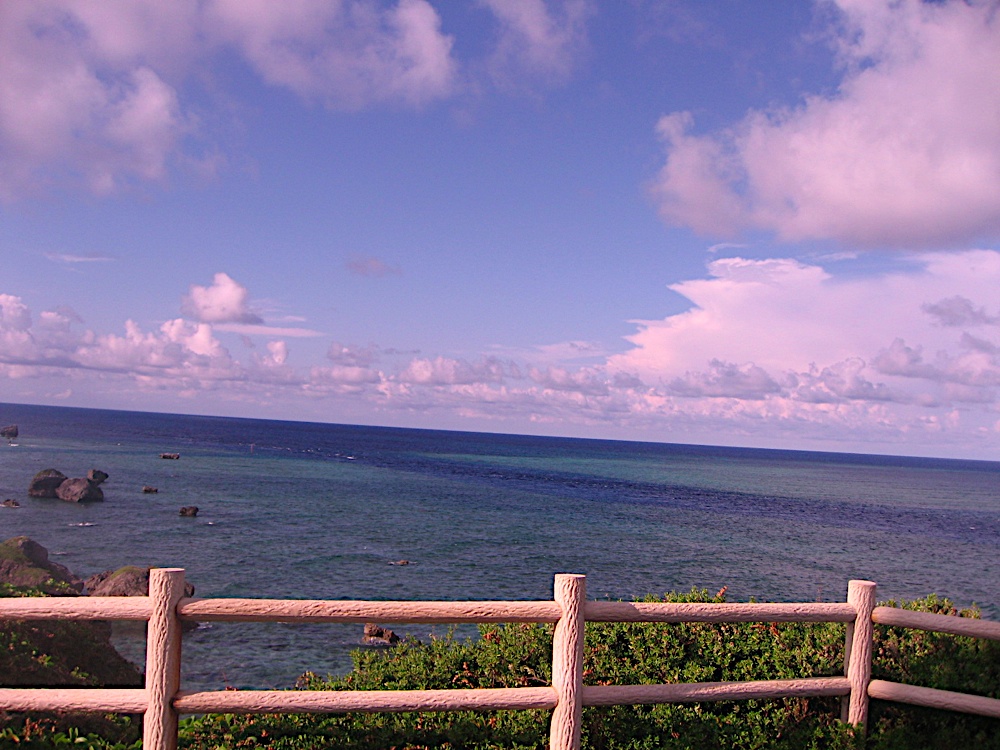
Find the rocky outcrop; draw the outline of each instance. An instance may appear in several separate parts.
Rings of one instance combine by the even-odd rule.
[[[3,501],[0,505],[0,507],[17,508],[21,506],[18,501],[12,498],[8,498]]]
[[[83,591],[84,583],[64,566],[49,560],[47,550],[41,545],[26,536],[19,536],[7,540],[0,545],[0,582],[13,586],[36,589],[51,595],[77,595]]]
[[[76,478],[74,479],[68,479],[61,483],[57,489],[56,494],[59,499],[70,502],[89,502],[104,501],[104,496],[103,492],[97,483],[85,478]]]
[[[57,498],[71,502],[81,502],[104,501],[104,495],[99,485],[108,479],[109,475],[105,472],[95,469],[89,470],[85,478],[68,478],[60,471],[53,469],[46,469],[37,473],[33,478],[29,486],[28,493],[30,497],[49,498]]]
[[[18,426],[15,424],[0,428],[0,438],[4,438],[10,440],[16,439],[19,433],[18,430]]]
[[[144,485],[141,492],[148,494],[153,494],[158,493],[158,488],[153,486],[148,485]]]
[[[90,596],[112,597],[129,596],[148,596],[149,587],[150,569],[134,566],[125,566],[114,571],[108,570],[89,577],[85,582],[85,587]],[[187,620],[181,620],[182,631],[194,630],[198,627],[198,623]],[[193,597],[196,588],[186,580],[184,590],[184,597]]]
[[[43,498],[57,498],[57,490],[61,483],[67,479],[66,475],[55,469],[44,469],[36,474],[31,481],[28,490],[28,495],[32,497]]]
[[[365,623],[362,641],[365,645],[384,646],[389,646],[394,645],[400,641],[400,637],[391,630],[374,623]]]
[[[179,515],[183,517],[196,517],[200,509],[196,506],[185,506],[180,508]]]
[[[103,471],[95,469],[90,469],[87,474],[87,479],[97,485],[99,485],[106,481],[109,477],[107,473]]]
[[[146,568],[134,566],[125,566],[116,570],[109,570],[94,575],[85,580],[86,591],[92,596],[148,596],[150,568]],[[190,597],[194,595],[195,588],[191,583],[185,582],[185,596]]]
[[[161,453],[160,456],[161,459],[177,460],[181,457],[179,453]]]
[[[106,622],[36,621],[0,621],[0,641],[11,646],[4,650],[2,681],[5,687],[40,687],[101,685],[111,687],[142,687],[141,672],[117,652],[111,643],[111,624]],[[0,582],[14,589],[13,595],[37,596],[41,595],[79,596],[84,583],[65,567],[49,561],[47,549],[26,536],[10,538],[0,545]]]

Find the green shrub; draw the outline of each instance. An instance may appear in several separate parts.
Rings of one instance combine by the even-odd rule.
[[[584,708],[582,746],[599,750],[709,748],[808,750],[932,750],[957,747],[1000,750],[1000,720],[872,701],[868,738],[839,722],[840,699],[802,698],[778,700]],[[732,624],[590,623],[586,628],[584,678],[586,685],[764,680],[842,674],[845,631],[843,624]],[[548,747],[549,710],[378,714],[213,715],[186,719],[181,723],[181,747],[187,750],[235,750],[254,747],[270,750],[317,750],[324,748],[416,750],[420,748],[520,749]],[[325,678],[309,673],[299,679],[298,690],[402,690],[462,688],[532,687],[550,684],[552,628],[542,624],[481,625],[479,640],[461,640],[451,634],[422,643],[409,639],[389,650],[355,651],[353,670],[345,676]],[[1000,643],[919,631],[876,626],[872,677],[1000,698]],[[22,734],[18,746],[46,750],[68,744],[100,750],[126,750],[130,745],[61,729],[48,740]],[[896,607],[970,617],[979,616],[975,610],[957,611],[949,601],[932,596]],[[723,601],[698,590],[646,601]],[[12,736],[0,734],[0,747]]]

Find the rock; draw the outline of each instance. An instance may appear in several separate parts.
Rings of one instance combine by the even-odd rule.
[[[158,493],[158,488],[148,485],[144,485],[141,492],[149,494]]]
[[[0,428],[0,437],[10,440],[16,439],[18,436],[18,426],[15,424]]]
[[[58,685],[121,687],[141,687],[142,674],[115,650],[110,642],[111,626],[109,622],[29,621],[9,621],[0,621],[0,640],[11,648],[4,647],[6,656],[3,680],[5,687],[50,687]],[[78,596],[83,588],[83,582],[64,567],[48,560],[48,551],[29,537],[13,537],[0,544],[0,581],[20,590],[19,594],[33,596],[39,593],[57,596]]]
[[[400,637],[391,630],[374,623],[365,623],[362,643],[369,645],[377,645],[389,646],[394,645],[400,641]]]
[[[54,498],[58,497],[57,492],[58,487],[67,479],[66,475],[54,469],[46,469],[37,473],[32,479],[28,489],[28,495],[32,497],[45,498]]]
[[[410,564],[409,560],[404,559],[402,560],[392,561],[388,563],[389,565],[400,566],[405,566]]]
[[[159,458],[164,459],[177,460],[181,457],[179,453],[161,453]]]
[[[143,568],[135,566],[125,566],[113,571],[109,570],[93,575],[85,581],[86,590],[89,595],[106,597],[115,596],[148,596],[149,586],[150,568]],[[181,620],[181,630],[187,632],[197,628],[199,623],[188,620]],[[193,597],[196,588],[189,582],[185,581],[184,590],[184,597]]]
[[[87,474],[87,479],[96,485],[100,485],[109,478],[109,475],[105,472],[95,469],[90,469]]]
[[[21,505],[14,499],[9,498],[0,503],[0,507],[18,508]]]
[[[186,517],[193,517],[197,516],[199,509],[197,506],[185,506],[180,508],[179,515]]]
[[[84,583],[87,593],[92,596],[148,596],[150,568],[145,568],[134,566],[125,566],[114,571],[110,570],[90,576]],[[189,582],[185,582],[185,596],[190,597],[194,595],[195,587]]]
[[[74,479],[67,479],[62,482],[57,489],[57,497],[65,501],[72,502],[82,502],[103,501],[104,497],[103,492],[100,488],[97,483],[89,479],[83,478],[76,478]]]
[[[84,589],[84,583],[65,567],[49,560],[47,549],[26,536],[18,536],[7,540],[0,545],[0,582],[15,586],[36,588],[50,595],[76,595]]]

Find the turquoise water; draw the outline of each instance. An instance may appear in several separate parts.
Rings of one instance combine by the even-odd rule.
[[[199,596],[301,598],[420,599],[548,599],[555,572],[586,573],[592,599],[727,586],[730,600],[843,600],[849,578],[876,580],[880,598],[916,598],[936,591],[964,605],[977,602],[992,619],[1000,619],[1000,464],[462,433],[0,405],[0,423],[20,425],[16,448],[0,444],[0,497],[15,497],[23,507],[0,510],[0,537],[28,534],[81,576],[127,564],[184,567]],[[343,672],[360,637],[360,626],[219,624],[200,628],[184,638],[184,687],[278,687],[290,685],[302,671]],[[49,466],[76,477],[95,467],[108,472],[104,503],[83,505],[26,497],[32,474]],[[124,632],[120,644],[132,658],[141,659],[141,644]],[[198,518],[179,517],[183,505],[199,505]],[[395,629],[422,637],[427,630],[414,626]],[[159,459],[167,451],[181,453],[178,462]],[[156,495],[140,492],[146,483],[160,488]]]

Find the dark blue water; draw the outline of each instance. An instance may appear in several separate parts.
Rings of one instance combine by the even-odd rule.
[[[880,598],[912,598],[936,592],[965,605],[978,602],[987,617],[1000,618],[1000,463],[743,449],[314,424],[9,405],[0,405],[0,424],[18,423],[21,433],[13,448],[0,444],[0,497],[14,497],[23,507],[0,510],[0,537],[27,534],[47,547],[56,559],[83,576],[127,564],[183,567],[201,595],[310,598],[451,599],[549,598],[555,572],[586,573],[590,597],[624,597],[700,587],[713,591],[728,585],[730,599],[843,601],[849,578],[877,580]],[[360,637],[360,626],[243,625],[205,626],[185,638],[185,686],[287,686],[307,668],[321,673],[344,671]],[[108,472],[104,503],[83,505],[26,497],[28,482],[38,470],[51,467],[77,477],[94,467]],[[202,509],[194,520],[177,515],[184,504]],[[178,462],[159,459],[161,452],[180,452]],[[125,641],[122,646],[138,659],[142,649]],[[160,488],[158,494],[142,494],[146,484]]]

